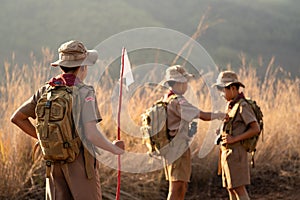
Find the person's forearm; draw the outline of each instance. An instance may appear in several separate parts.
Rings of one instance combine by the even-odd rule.
[[[256,122],[252,122],[249,129],[243,133],[239,135],[234,136],[227,134],[223,135],[222,140],[222,142],[230,144],[238,142],[252,137],[259,133],[260,129],[258,123]]]
[[[18,126],[27,134],[37,139],[36,129],[35,128],[29,120],[28,118],[27,120],[19,121],[17,125]]]
[[[116,146],[115,146],[106,138],[99,132],[95,133],[91,133],[87,135],[89,136],[86,138],[96,146],[104,150],[108,151],[112,153],[115,153],[116,149]]]
[[[30,121],[27,116],[20,112],[15,112],[11,118],[11,122],[13,122],[15,124],[23,131],[27,134],[37,139],[36,129],[35,128]]]
[[[122,150],[113,144],[98,130],[96,126],[96,122],[89,122],[85,124],[85,134],[88,140],[93,144],[98,147],[102,149],[110,152],[115,154],[119,154],[123,151]]]
[[[200,119],[205,121],[209,121],[217,119],[222,119],[225,115],[221,113],[216,113],[206,112],[200,111],[199,116]]]
[[[259,127],[254,126],[250,128],[242,134],[238,135],[234,137],[235,142],[241,141],[252,137],[259,133]]]

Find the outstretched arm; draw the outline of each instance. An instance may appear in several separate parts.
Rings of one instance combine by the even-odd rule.
[[[256,121],[249,124],[249,129],[242,134],[235,136],[233,136],[229,134],[224,135],[222,138],[222,142],[225,144],[230,144],[238,142],[242,140],[244,140],[254,136],[260,132],[260,128],[258,123]]]
[[[25,114],[18,110],[12,115],[11,119],[11,122],[15,124],[22,130],[27,134],[31,136],[32,137],[37,138],[37,136],[35,128],[31,122],[30,122],[29,118],[30,117]]]
[[[224,113],[218,112],[219,113],[206,112],[200,111],[198,117],[199,118],[202,120],[207,121],[209,121],[217,119],[221,120],[225,118],[226,115]]]
[[[84,127],[86,136],[89,141],[98,147],[102,149],[118,155],[124,153],[124,142],[122,141],[116,140],[112,142],[111,142],[97,129],[96,125],[96,121],[91,121],[86,123],[85,122]]]

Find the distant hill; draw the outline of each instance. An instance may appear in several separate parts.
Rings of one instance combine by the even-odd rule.
[[[223,66],[231,62],[233,67],[238,67],[240,62],[239,55],[242,52],[246,54],[248,58],[256,60],[261,55],[266,64],[274,55],[276,60],[276,64],[282,66],[287,70],[300,76],[300,72],[298,55],[300,51],[300,40],[298,39],[300,35],[300,1],[294,0],[254,0],[250,1],[236,0],[196,0],[182,1],[178,0],[168,1],[163,1],[159,6],[151,1],[147,1],[133,0],[131,4],[150,13],[154,18],[170,28],[178,30],[191,36],[195,30],[200,18],[207,9],[210,8],[208,22],[214,22],[218,19],[222,19],[223,22],[209,28],[207,32],[198,40],[214,59],[218,65]],[[169,2],[173,2],[171,6]]]
[[[58,46],[64,41],[72,39],[78,39],[82,41],[89,47],[93,47],[100,42],[112,35],[128,29],[145,26],[145,24],[149,26],[163,26],[161,23],[153,19],[151,15],[141,9],[137,9],[122,0],[107,1],[91,0],[87,1],[73,0],[64,0],[66,1],[56,0],[49,1],[43,0],[25,0],[21,1],[13,0],[2,0],[0,10],[0,23],[1,59],[5,58],[2,56],[9,56],[12,51],[17,52],[17,58],[24,59],[28,58],[31,51],[36,54],[40,53],[42,47],[48,47],[56,52]]]
[[[222,18],[223,22],[209,28],[199,41],[219,66],[224,66],[229,63],[234,67],[239,67],[238,55],[243,51],[254,63],[258,56],[262,56],[267,63],[271,56],[276,56],[276,64],[282,66],[293,74],[300,75],[299,61],[300,43],[299,37],[300,33],[300,1],[294,0],[254,0],[250,1],[234,0],[191,0],[187,1],[175,0],[156,1],[152,0],[116,0],[112,1],[96,0],[83,1],[77,0],[67,1],[54,0],[50,1],[42,0],[25,0],[21,1],[13,0],[2,0],[0,10],[0,39],[1,43],[0,56],[0,61],[9,60],[12,52],[16,52],[16,62],[20,63],[27,62],[31,51],[39,58],[42,47],[48,47],[55,52],[59,44],[70,39],[81,39],[88,47],[92,47],[112,35],[122,31],[138,27],[151,26],[156,26],[174,29],[189,35],[194,32],[201,16],[210,7],[208,23]]]

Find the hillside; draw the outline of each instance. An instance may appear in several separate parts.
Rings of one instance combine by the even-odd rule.
[[[300,75],[297,55],[300,49],[300,43],[298,39],[300,32],[300,15],[298,11],[300,7],[300,2],[295,0],[255,0],[250,2],[238,0],[191,0],[187,1],[171,0],[161,2],[141,0],[126,0],[104,1],[92,0],[86,1],[74,0],[58,1],[60,0],[46,1],[25,0],[21,1],[13,0],[2,0],[0,10],[0,39],[1,43],[0,56],[0,62],[10,59],[12,51],[16,53],[16,64],[28,63],[31,52],[40,59],[41,47],[49,47],[51,51],[56,51],[58,45],[62,42],[73,38],[82,40],[88,47],[93,47],[114,34],[133,28],[149,26],[155,26],[173,29],[189,35],[193,34],[201,17],[210,6],[207,23],[213,23],[221,18],[222,22],[210,27],[200,38],[199,41],[209,53],[218,65],[223,66],[230,62],[235,69],[240,63],[238,55],[242,52],[255,61],[260,56],[268,62],[271,57],[275,55],[276,65],[280,65],[294,74]]]

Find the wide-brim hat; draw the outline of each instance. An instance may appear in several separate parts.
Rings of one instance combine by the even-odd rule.
[[[59,59],[51,64],[51,65],[55,67],[60,66],[72,68],[72,67],[83,66],[87,65],[90,66],[95,64],[98,58],[98,52],[95,50],[87,50],[85,46],[84,46],[82,42],[74,40],[71,40],[71,41],[64,43],[59,47],[58,51],[59,55]]]
[[[240,85],[240,86],[245,88],[245,85],[239,81],[236,73],[232,71],[224,71],[219,74],[215,84],[212,85],[212,87],[218,86],[221,87],[226,87],[230,85],[235,83]]]
[[[175,65],[167,68],[164,83],[165,83],[169,81],[179,82],[184,83],[189,81],[194,75],[189,73],[180,65]]]

